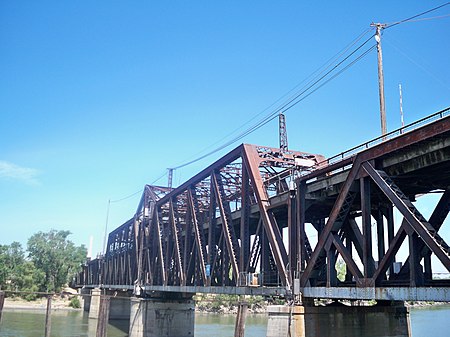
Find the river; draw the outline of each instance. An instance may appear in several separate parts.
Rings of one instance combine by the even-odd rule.
[[[45,311],[39,310],[22,310],[4,309],[0,326],[0,337],[31,337],[42,336],[44,332]],[[450,305],[438,305],[411,309],[411,321],[412,337],[449,337],[448,322],[450,315]],[[95,336],[96,321],[88,319],[86,314],[81,311],[54,310],[52,314],[52,337],[76,337]],[[232,336],[234,332],[234,325],[235,317],[231,315],[207,314],[197,314],[195,324],[195,337],[219,337]],[[246,322],[246,328],[245,337],[256,337],[265,336],[266,330],[267,316],[262,315],[248,315]],[[116,321],[114,325],[110,324],[108,330],[108,337],[127,337],[126,329],[127,321]]]

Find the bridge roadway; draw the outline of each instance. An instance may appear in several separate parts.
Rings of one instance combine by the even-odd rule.
[[[212,293],[245,295],[284,296],[301,295],[308,298],[450,301],[450,280],[439,280],[432,271],[436,262],[450,272],[450,248],[439,232],[450,209],[450,107],[426,118],[326,160],[320,155],[243,144],[174,190],[147,184],[134,217],[110,233],[105,255],[87,262],[75,283],[80,287],[128,290],[138,295],[149,295],[155,292]],[[415,205],[416,199],[431,192],[441,196],[430,218],[426,220]],[[336,268],[340,263],[345,265],[345,275],[338,276]],[[409,256],[400,262],[398,255],[401,246]],[[310,243],[311,231],[319,238],[315,246]],[[394,211],[401,215],[403,221],[395,223]]]

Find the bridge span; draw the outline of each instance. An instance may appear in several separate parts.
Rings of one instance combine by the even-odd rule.
[[[450,272],[450,236],[439,234],[450,209],[450,107],[416,122],[328,159],[320,155],[247,144],[242,144],[175,189],[146,185],[135,215],[110,233],[105,254],[87,262],[75,283],[80,287],[131,290],[138,296],[156,292],[217,293],[223,294],[300,296],[309,298],[450,301],[450,280],[439,279],[433,272],[433,265],[438,264]],[[441,196],[429,218],[425,218],[416,204],[417,198],[432,193]],[[406,257],[401,261],[399,251],[403,245]]]

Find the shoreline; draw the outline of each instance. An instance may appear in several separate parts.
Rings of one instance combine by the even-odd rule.
[[[47,298],[41,298],[36,300],[30,301],[25,300],[20,298],[10,298],[6,297],[5,300],[3,309],[14,310],[46,310],[47,306]],[[51,310],[78,311],[83,309],[81,308],[73,308],[69,306],[70,300],[67,298],[58,298],[52,298],[52,306]]]

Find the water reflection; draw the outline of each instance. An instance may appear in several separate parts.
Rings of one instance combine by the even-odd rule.
[[[0,337],[32,337],[44,335],[45,315],[45,310],[20,310],[4,309],[0,326]],[[448,337],[448,319],[450,315],[450,305],[445,305],[411,309],[411,323],[412,337]],[[53,310],[52,315],[52,337],[86,337],[95,336],[97,321],[88,318],[87,314],[80,311]],[[209,337],[216,336],[221,337],[232,336],[234,332],[235,315],[204,314],[197,314],[195,318],[195,337]],[[266,335],[267,315],[247,315],[245,337],[258,337]],[[113,321],[108,328],[108,337],[127,337],[128,321]]]

